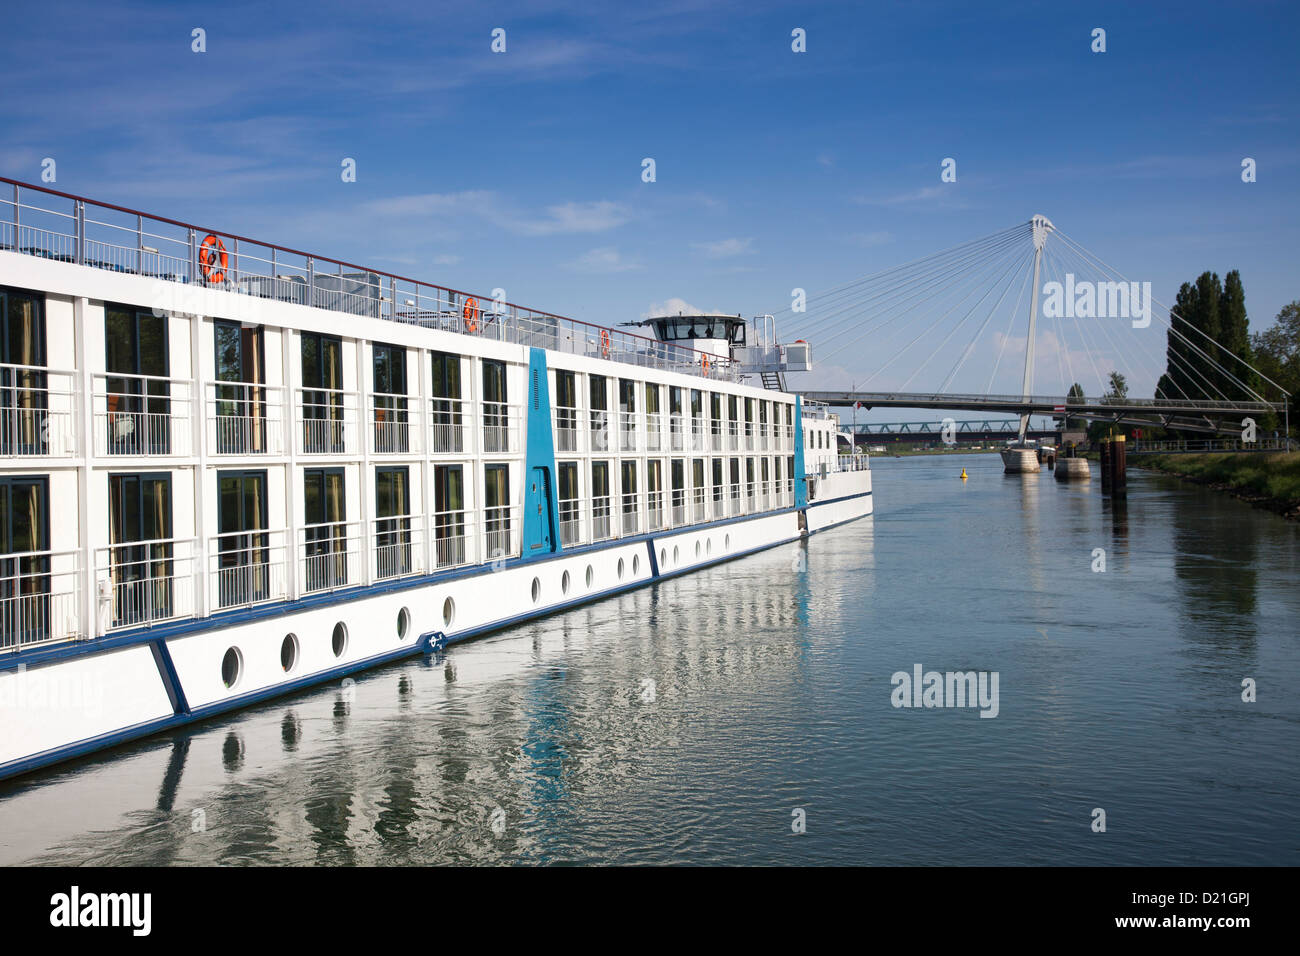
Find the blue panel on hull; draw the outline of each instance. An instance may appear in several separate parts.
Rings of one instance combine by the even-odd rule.
[[[803,509],[808,506],[804,451],[804,437],[802,425],[802,401],[801,396],[796,396],[794,431],[794,439],[795,509]]]
[[[521,556],[524,560],[551,555],[560,551],[557,516],[554,506],[558,491],[545,350],[530,347],[526,417],[526,456],[524,472],[525,489]]]

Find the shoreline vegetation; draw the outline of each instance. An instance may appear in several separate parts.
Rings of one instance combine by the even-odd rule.
[[[1218,453],[1153,455],[1145,454],[1129,457],[1128,464],[1132,467],[1144,468],[1227,493],[1254,506],[1274,512],[1289,520],[1300,520],[1300,452],[1261,453]]]

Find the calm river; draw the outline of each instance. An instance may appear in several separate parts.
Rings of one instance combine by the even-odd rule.
[[[0,785],[0,864],[428,864],[439,863],[1298,864],[1300,846],[1300,526],[1195,487],[1132,470],[1127,505],[1114,506],[1097,488],[1060,485],[1050,476],[1004,477],[997,455],[874,460],[876,516],[812,538],[451,649],[442,657],[406,663]],[[893,674],[984,671],[998,678],[995,707],[895,708]],[[1255,681],[1257,701],[1242,701],[1246,678]],[[1105,813],[1105,832],[1094,832],[1095,810]]]

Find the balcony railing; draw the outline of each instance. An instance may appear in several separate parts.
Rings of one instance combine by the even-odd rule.
[[[724,450],[724,435],[721,421],[714,421],[711,426],[710,437],[710,444],[711,450],[716,452]]]
[[[726,501],[724,495],[724,489],[721,487],[715,487],[713,495],[713,502],[712,513],[714,520],[726,517]]]
[[[708,450],[708,440],[707,423],[702,419],[696,418],[691,420],[690,425],[690,446],[692,451],[704,451]]]
[[[592,541],[599,541],[611,538],[614,534],[611,519],[611,500],[609,496],[593,497],[590,502]]]
[[[692,502],[693,522],[700,523],[706,520],[706,494],[707,492],[705,488],[696,488],[692,490]]]
[[[649,491],[647,495],[647,531],[654,531],[661,530],[664,526],[663,491]]]
[[[637,534],[640,528],[639,497],[636,492],[622,494],[622,536],[628,536]]]
[[[576,408],[568,407],[557,407],[553,413],[553,420],[556,448],[556,452],[566,452],[575,453],[583,450],[582,443],[582,433],[578,426],[580,419],[580,413]]]
[[[581,539],[581,507],[578,499],[568,499],[559,501],[559,525],[561,545],[566,547],[579,543]]]
[[[520,448],[520,425],[523,411],[519,406],[497,402],[480,402],[482,421],[483,451],[487,454],[516,454]]]
[[[688,523],[687,516],[686,497],[686,493],[684,489],[673,489],[671,493],[671,523],[672,527],[678,527]]]
[[[423,450],[420,405],[419,399],[397,394],[375,393],[371,396],[370,452],[376,455],[421,455]]]
[[[201,565],[197,539],[160,539],[119,544],[95,550],[95,577],[101,631],[108,631],[194,617],[199,613],[196,602]]]
[[[645,418],[646,422],[645,449],[652,452],[662,450],[662,415],[658,413],[646,413]]]
[[[498,561],[519,555],[519,523],[518,508],[511,506],[485,508],[482,560],[486,562]]]
[[[465,433],[465,420],[470,411],[469,403],[461,399],[433,398],[430,402],[430,452],[435,455],[448,454],[461,454],[466,450]]]
[[[80,575],[78,552],[37,551],[0,554],[0,652],[18,650],[38,644],[75,639],[83,632],[78,598]]]
[[[0,364],[0,458],[33,457],[67,457],[75,455],[77,450],[76,424],[77,420],[77,377],[75,372],[30,366]]]
[[[426,559],[424,545],[424,533],[421,516],[402,515],[372,519],[370,523],[371,535],[366,549],[373,555],[371,570],[372,581],[384,581],[425,573]]]
[[[727,440],[726,449],[730,451],[736,451],[740,449],[739,430],[739,423],[735,421],[729,421],[727,424]]]
[[[603,453],[608,451],[612,448],[610,431],[611,423],[610,412],[603,410],[593,410],[589,413],[590,429],[590,449],[596,453]]]
[[[637,412],[619,412],[619,428],[620,438],[619,445],[620,451],[638,451],[638,443],[639,418]]]
[[[246,607],[288,599],[288,531],[283,529],[225,533],[213,536],[209,541],[207,558],[209,563],[208,585],[210,589],[209,607],[218,610]]]
[[[730,515],[733,517],[743,514],[743,507],[742,486],[738,483],[730,486]]]
[[[434,567],[440,569],[462,566],[474,560],[473,545],[474,538],[471,527],[472,516],[461,510],[434,513],[431,515],[432,551]]]
[[[357,392],[334,389],[309,389],[300,388],[295,390],[295,417],[298,453],[305,455],[356,455],[359,450],[357,439],[358,409],[359,398]]]
[[[614,328],[606,328],[509,303],[495,304],[490,296],[471,297],[462,292],[300,251],[8,179],[0,178],[7,186],[0,194],[0,247],[24,254],[177,283],[176,311],[191,311],[187,287],[211,288],[259,299],[269,299],[450,331],[697,376],[706,375],[702,352]],[[220,240],[227,260],[204,276],[200,257],[203,247]],[[706,376],[734,382],[739,372],[727,359],[712,358]]]
[[[363,542],[360,523],[355,522],[329,522],[304,526],[299,529],[298,553],[301,593],[313,593],[336,590],[364,583],[361,576],[361,552]]]
[[[255,456],[284,454],[283,417],[285,388],[252,383],[217,382],[206,384],[207,434],[209,455]]]
[[[194,415],[191,383],[187,380],[152,376],[111,374],[95,374],[92,386],[92,424],[95,454],[99,456],[172,456],[187,457],[192,454],[191,425]]]

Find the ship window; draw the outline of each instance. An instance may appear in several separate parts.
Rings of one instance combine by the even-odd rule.
[[[599,375],[590,375],[589,380],[590,406],[591,410],[607,410],[607,377]]]
[[[107,373],[108,447],[111,454],[170,454],[170,405],[169,360],[166,317],[122,306],[108,305],[105,312],[105,353]]]

